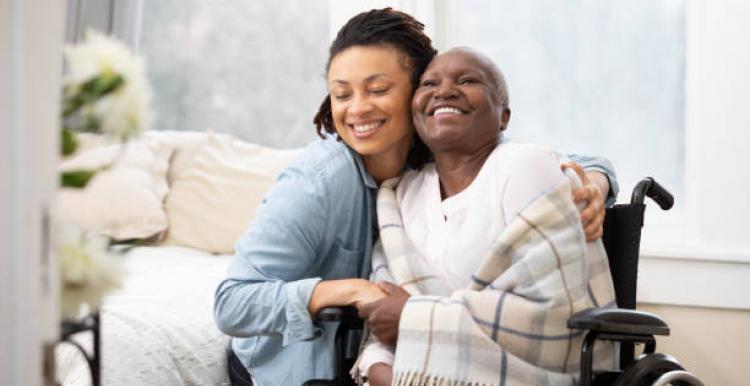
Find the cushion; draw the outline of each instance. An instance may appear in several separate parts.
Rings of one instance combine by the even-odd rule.
[[[118,144],[113,144],[84,148],[62,162],[60,171],[97,168],[116,161],[110,169],[97,173],[84,189],[62,188],[58,193],[57,200],[58,212],[63,220],[69,220],[88,230],[99,232],[118,240],[139,239],[146,239],[166,231],[168,223],[163,203],[168,190],[166,178],[171,150],[157,141],[143,139],[127,143],[124,147]]]
[[[178,165],[173,162],[171,190],[164,205],[169,219],[169,231],[163,244],[191,247],[214,253],[233,253],[235,241],[242,235],[253,217],[255,209],[261,202],[266,192],[274,182],[277,174],[299,154],[299,150],[278,150],[244,142],[225,135],[209,134],[193,158],[181,160]]]

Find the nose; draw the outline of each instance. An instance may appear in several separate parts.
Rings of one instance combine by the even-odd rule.
[[[445,80],[445,81],[440,82],[435,91],[434,95],[436,98],[443,99],[453,98],[457,97],[458,93],[458,89],[452,81]]]
[[[349,108],[349,113],[356,115],[362,115],[367,113],[373,110],[373,104],[366,95],[355,95]]]

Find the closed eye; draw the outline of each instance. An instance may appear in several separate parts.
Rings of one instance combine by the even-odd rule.
[[[420,84],[420,87],[432,87],[437,85],[437,81],[430,79],[425,79],[427,80],[423,80]]]
[[[348,99],[350,96],[350,94],[339,94],[335,95],[332,95],[332,96],[335,100],[342,101]]]
[[[477,79],[473,78],[462,78],[460,79],[459,80],[459,84],[463,85],[466,84],[475,84],[480,82]]]
[[[389,88],[377,88],[379,89],[374,89],[370,91],[373,95],[384,95],[391,89]]]

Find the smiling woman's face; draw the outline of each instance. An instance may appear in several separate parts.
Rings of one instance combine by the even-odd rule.
[[[433,152],[453,150],[469,152],[496,142],[500,131],[501,113],[506,121],[508,117],[500,109],[497,94],[497,80],[490,66],[472,53],[460,50],[453,50],[438,56],[432,61],[422,76],[412,102],[414,124],[420,137]]]
[[[331,62],[328,73],[328,84],[331,100],[332,115],[338,136],[367,160],[375,158],[387,161],[397,160],[404,162],[412,141],[413,127],[410,106],[412,94],[412,85],[410,81],[410,70],[404,66],[403,59],[396,49],[385,46],[354,46],[343,51],[336,55]]]

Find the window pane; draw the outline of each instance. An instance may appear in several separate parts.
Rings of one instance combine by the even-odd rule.
[[[653,176],[676,194],[683,191],[685,63],[685,0],[589,1],[564,2],[517,0],[454,1],[455,10],[451,20],[455,35],[447,38],[452,43],[474,47],[491,56],[503,71],[508,81],[512,113],[508,134],[512,138],[545,144],[561,151],[606,156],[615,164],[622,186],[620,201],[628,201],[634,182],[646,175]]]
[[[183,130],[202,131],[211,129],[217,132],[229,133],[253,142],[282,148],[299,147],[314,138],[313,116],[326,93],[324,69],[329,42],[329,10],[327,1],[303,2],[292,0],[258,1],[234,0],[211,1],[201,0],[160,0],[144,2],[141,49],[147,58],[149,75],[154,87],[154,103],[158,116],[153,127],[158,130]]]

